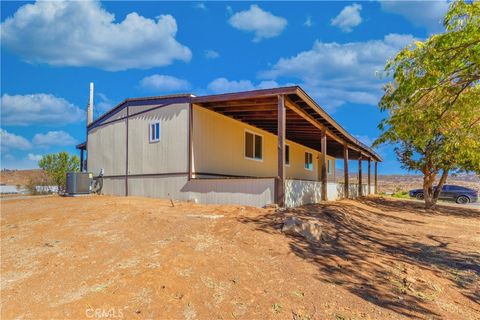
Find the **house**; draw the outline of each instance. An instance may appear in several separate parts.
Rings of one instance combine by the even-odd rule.
[[[296,206],[304,204],[368,194],[377,190],[377,163],[383,160],[377,153],[357,140],[343,128],[298,86],[203,96],[195,96],[188,94],[127,99],[94,121],[92,117],[93,99],[92,93],[88,112],[87,141],[77,146],[81,153],[82,169],[97,174],[103,169],[103,194],[156,197],[195,201],[201,203],[219,203],[261,206],[276,203],[281,206]],[[360,171],[362,160],[368,163],[368,182],[364,184],[360,173],[358,184],[348,184],[348,163],[345,159],[358,160]],[[344,159],[344,183],[335,183],[335,159]],[[371,165],[373,161],[375,173],[373,186],[371,182]]]

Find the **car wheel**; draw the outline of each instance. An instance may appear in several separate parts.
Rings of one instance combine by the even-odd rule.
[[[456,199],[456,203],[461,204],[466,204],[470,202],[470,199],[466,196],[458,196]]]
[[[422,193],[417,193],[415,197],[417,200],[424,200],[424,194]]]

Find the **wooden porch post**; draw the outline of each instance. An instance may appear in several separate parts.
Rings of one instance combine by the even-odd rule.
[[[376,160],[374,163],[374,193],[377,194],[378,192],[378,163]]]
[[[363,196],[362,183],[362,157],[360,154],[358,161],[358,195],[359,197]]]
[[[327,161],[326,157],[327,151],[327,143],[326,132],[324,129],[321,133],[321,187],[322,185],[321,194],[321,199],[322,201],[326,201],[328,199],[327,194]]]
[[[368,158],[368,178],[367,176],[368,188],[367,193],[368,195],[371,194],[371,160],[372,159]]]
[[[349,180],[348,161],[348,156],[349,158],[348,151],[348,145],[344,145],[344,188],[344,198],[349,198]]]
[[[285,101],[283,95],[279,95],[278,98],[277,129],[278,147],[277,149],[278,153],[277,157],[278,161],[278,172],[277,177],[275,180],[275,203],[280,207],[285,207],[285,144],[286,118]]]

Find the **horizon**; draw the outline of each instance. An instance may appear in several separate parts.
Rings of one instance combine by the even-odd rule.
[[[448,7],[447,1],[417,2],[394,1],[358,2],[306,2],[301,4],[290,2],[141,2],[8,2],[2,2],[1,93],[1,168],[14,169],[36,168],[41,155],[62,151],[78,155],[75,145],[85,140],[86,109],[90,81],[95,83],[94,120],[128,97],[157,96],[187,92],[199,95],[225,93],[298,84],[343,127],[360,141],[370,146],[380,134],[377,125],[384,116],[377,105],[382,93],[382,86],[389,81],[382,72],[386,61],[415,39],[423,39],[443,29],[441,21]],[[416,174],[401,168],[391,145],[384,145],[374,149],[384,160],[379,166],[379,175]],[[338,168],[343,169],[343,160],[336,160]],[[357,172],[357,166],[352,161],[351,172]],[[48,19],[54,11],[59,19]],[[427,18],[417,12],[429,12]]]

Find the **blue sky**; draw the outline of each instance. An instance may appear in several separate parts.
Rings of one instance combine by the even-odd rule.
[[[380,74],[387,59],[415,38],[423,39],[436,32],[441,32],[441,20],[449,5],[441,0],[418,2],[398,1],[341,2],[100,2],[95,1],[49,2],[1,2],[1,168],[34,168],[39,157],[43,154],[65,150],[77,154],[74,145],[85,140],[85,112],[90,81],[95,82],[95,117],[128,97],[133,97],[188,92],[198,95],[296,84],[300,85],[346,129],[368,145],[379,135],[377,125],[384,115],[379,112],[377,104],[382,92],[382,85],[388,81]],[[386,160],[379,167],[380,173],[403,173],[390,146],[383,146],[378,151]]]

